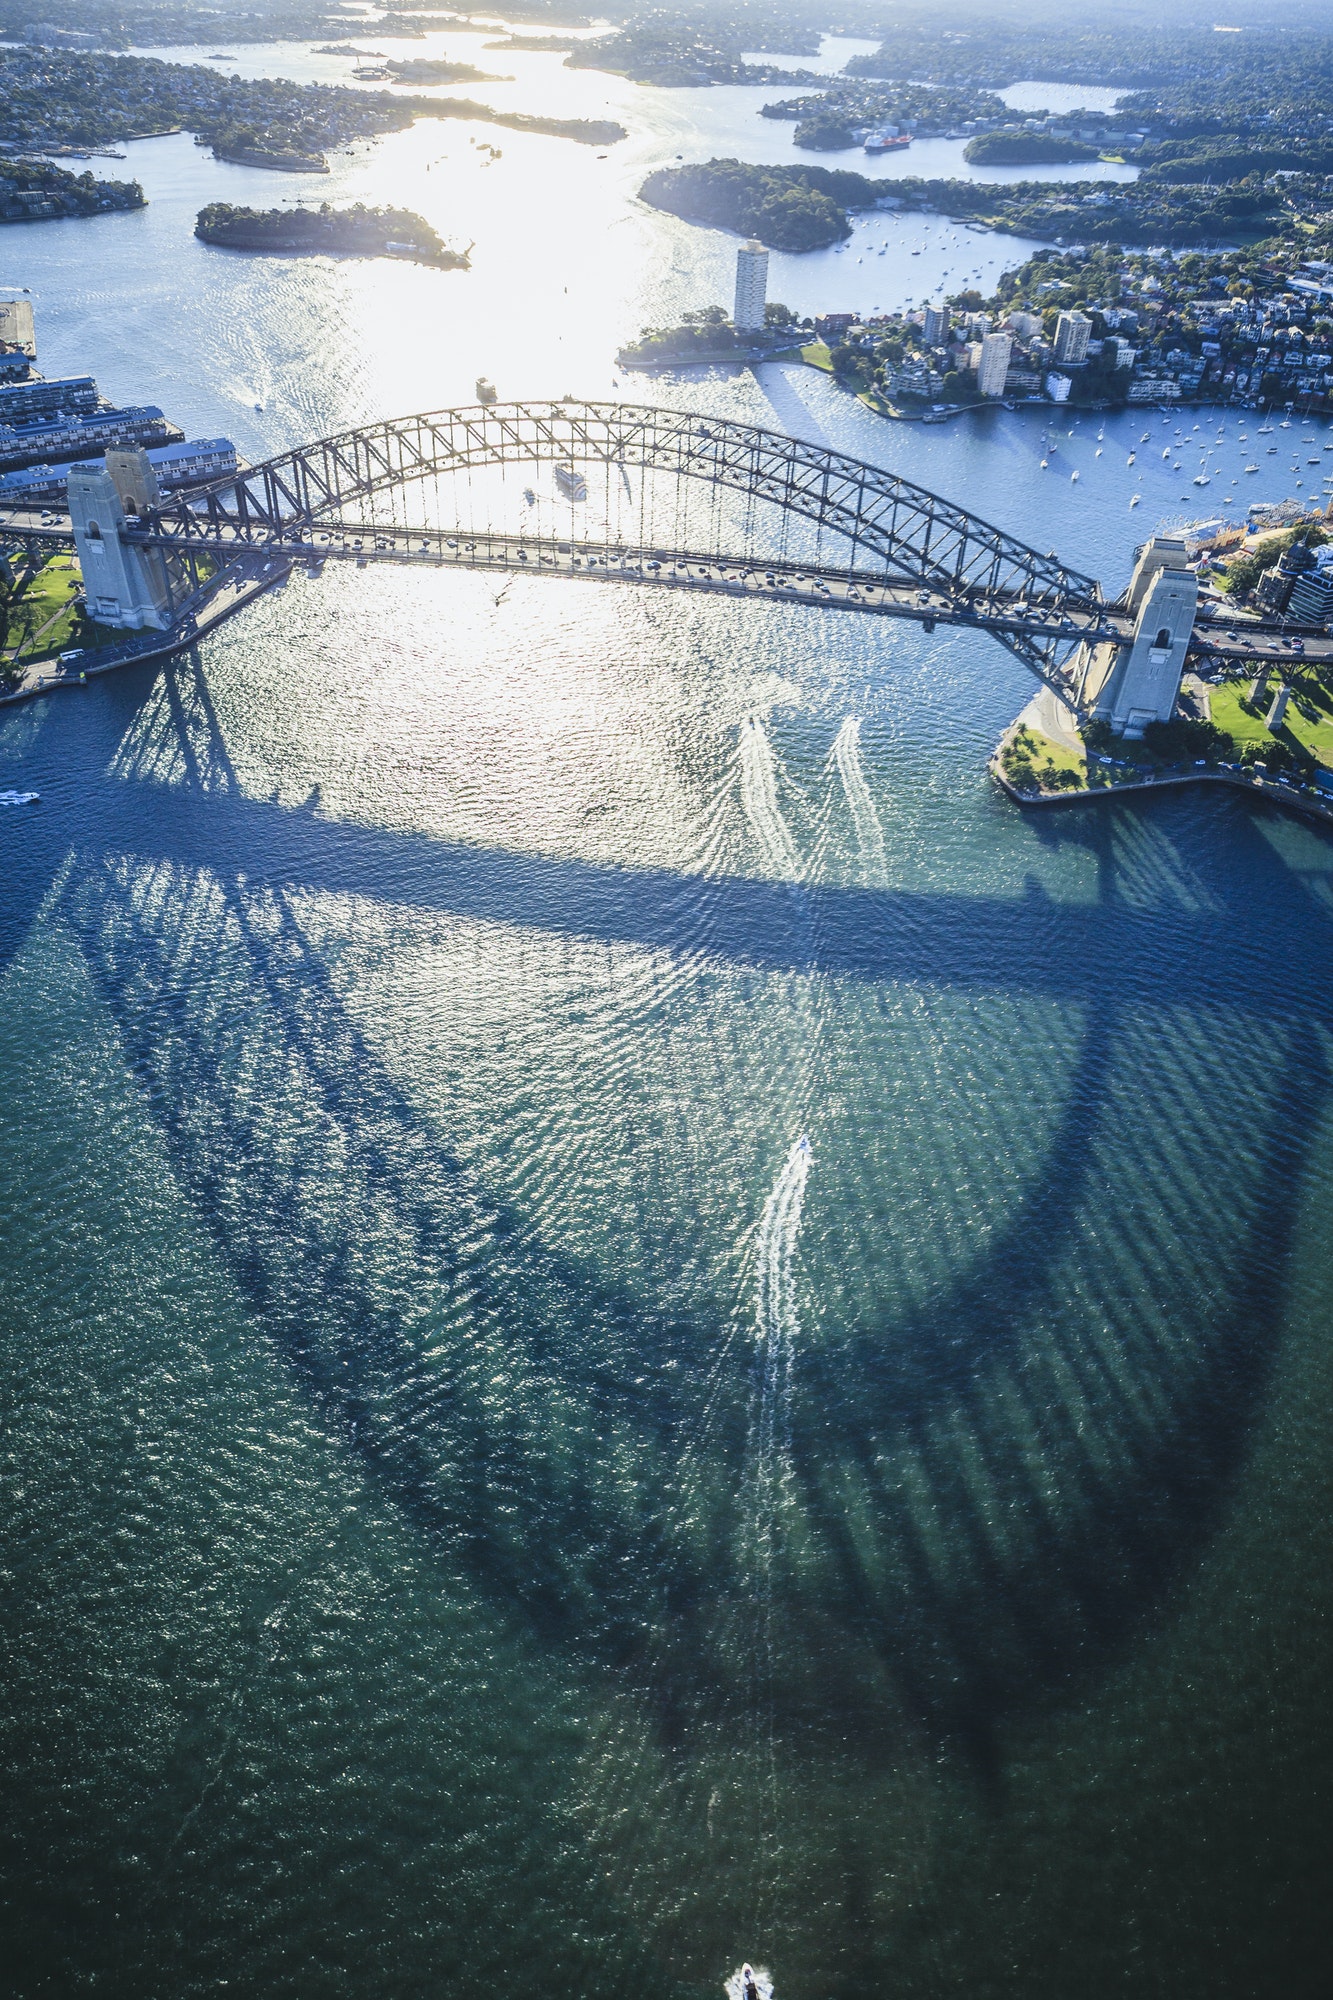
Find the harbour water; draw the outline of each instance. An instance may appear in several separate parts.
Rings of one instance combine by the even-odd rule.
[[[990,641],[772,604],[328,565],[178,660],[0,716],[0,785],[41,799],[0,812],[0,1381],[5,1385],[1,1883],[9,1986],[25,1995],[469,1996],[496,1986],[568,1999],[716,1996],[744,1957],[769,1968],[779,2000],[872,1994],[1315,1995],[1326,1986],[1329,1631],[1332,843],[1253,800],[1211,794],[1024,817],[990,786],[984,757],[1031,684]],[[142,214],[10,234],[6,275],[35,288],[45,359],[261,453],[376,415],[467,400],[482,370],[507,394],[634,394],[771,423],[891,465],[1119,587],[1140,538],[1192,488],[1138,438],[1160,415],[1061,421],[1054,463],[1030,414],[892,427],[804,369],[617,383],[613,352],[626,333],[722,290],[733,244],[634,207],[615,158],[486,128],[422,127],[340,162],[319,196],[396,198],[478,241],[471,273],[210,252],[187,229],[205,199],[278,199],[273,181],[170,138],[127,148],[153,200]],[[623,90],[631,147],[729,94]],[[792,304],[857,268],[853,254],[778,265]],[[911,236],[883,258],[902,297],[917,286]],[[1291,491],[1289,470],[1245,478],[1247,500]],[[999,270],[1016,246],[968,237]]]

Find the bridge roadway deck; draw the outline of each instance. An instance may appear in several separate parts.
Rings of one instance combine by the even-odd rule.
[[[927,588],[918,577],[889,579],[880,574],[781,559],[726,561],[704,552],[488,532],[408,530],[367,522],[317,531],[309,540],[286,540],[282,552],[296,562],[319,562],[329,557],[366,564],[376,561],[567,576],[590,580],[641,583],[768,601],[786,601],[900,617],[926,625],[946,624],[998,634],[1025,634],[1070,643],[1128,642],[1133,637],[1134,617],[1112,604],[1084,609],[1074,605],[1058,615],[1017,595]],[[1214,654],[1232,663],[1293,660],[1290,639],[1282,626],[1231,620],[1224,626],[1204,616],[1196,625],[1190,653]],[[1333,637],[1306,636],[1304,660],[1333,663]]]
[[[486,531],[402,528],[370,521],[288,533],[265,544],[264,554],[314,568],[331,559],[365,565],[376,562],[572,577],[590,581],[646,584],[760,601],[798,603],[908,619],[930,629],[938,624],[975,629],[997,637],[1021,634],[1075,648],[1080,642],[1125,644],[1133,637],[1134,618],[1116,604],[1064,604],[1057,610],[1017,594],[927,585],[920,579],[783,559],[725,560],[708,552]],[[1205,607],[1194,628],[1189,653],[1214,656],[1226,664],[1333,664],[1333,636],[1301,634],[1302,654],[1293,651],[1293,636],[1281,623],[1262,623],[1227,612],[1216,618]],[[68,521],[40,523],[17,511],[0,516],[0,536],[66,549],[72,544]],[[244,552],[254,559],[253,545],[211,541],[194,546],[225,561]],[[132,529],[127,538],[151,546],[155,537]],[[162,537],[165,547],[179,547],[175,537]]]

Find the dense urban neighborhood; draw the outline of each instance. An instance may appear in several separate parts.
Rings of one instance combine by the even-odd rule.
[[[830,314],[817,321],[834,374],[849,384],[920,404],[967,402],[988,397],[1033,398],[1093,407],[1197,401],[1292,405],[1305,412],[1333,407],[1333,264],[1315,258],[1285,270],[1253,254],[1201,255],[1080,249],[1046,253],[1005,274],[992,298],[965,291],[934,307],[861,321],[851,314]]]

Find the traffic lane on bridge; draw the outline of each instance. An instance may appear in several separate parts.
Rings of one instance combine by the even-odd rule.
[[[1062,608],[1057,616],[1016,612],[1017,598],[968,592],[962,599],[942,586],[915,579],[894,583],[786,563],[721,563],[702,555],[684,553],[671,557],[589,543],[560,546],[528,538],[489,538],[490,549],[460,547],[441,556],[407,548],[408,536],[391,543],[387,536],[380,546],[327,550],[341,556],[356,553],[359,560],[419,560],[482,568],[530,567],[552,573],[654,583],[882,613],[930,624],[938,623],[1070,643],[1133,643],[1135,617],[1112,609]],[[1193,653],[1217,653],[1235,665],[1255,661],[1333,663],[1333,638],[1323,634],[1294,639],[1279,629],[1252,628],[1234,641],[1205,624],[1196,626],[1189,649]]]
[[[1130,643],[1135,620],[1112,607],[1060,606],[1059,616],[1015,611],[1022,599],[970,590],[963,599],[940,585],[919,579],[888,580],[784,561],[723,562],[704,553],[655,551],[523,536],[468,536],[404,529],[367,522],[268,543],[238,536],[234,546],[254,552],[265,548],[313,564],[327,559],[406,562],[419,565],[511,570],[660,585],[881,613],[929,625],[937,623],[1064,643]],[[1333,665],[1333,636],[1310,633],[1294,636],[1277,627],[1217,627],[1206,613],[1195,626],[1188,651],[1194,657],[1210,653],[1234,668],[1250,664]],[[0,529],[57,547],[68,546],[70,527],[13,511],[0,518]],[[218,548],[214,538],[200,536],[203,546]],[[154,539],[134,533],[134,541]]]
[[[882,580],[866,574],[777,559],[722,560],[700,552],[626,547],[590,541],[572,542],[533,536],[457,535],[398,529],[368,523],[323,532],[316,541],[285,540],[282,548],[295,559],[319,564],[330,558],[358,563],[389,562],[640,583],[907,617],[928,626],[938,622],[1071,644],[1083,641],[1121,641],[1132,632],[1132,622],[1114,611],[1078,606],[1048,612],[1021,598],[950,588],[918,578]]]
[[[1074,605],[1048,616],[1014,609],[1026,600],[970,591],[963,597],[920,579],[889,581],[781,561],[724,563],[701,553],[617,549],[613,544],[548,542],[536,537],[498,537],[438,538],[382,529],[366,523],[359,538],[353,530],[331,531],[328,543],[314,545],[311,554],[363,561],[406,561],[472,568],[498,568],[639,582],[882,613],[930,624],[939,623],[1071,643],[1132,643],[1136,618],[1112,607],[1089,609]],[[1280,629],[1251,627],[1234,641],[1208,623],[1198,624],[1190,641],[1190,653],[1216,653],[1235,665],[1255,661],[1333,663],[1333,638],[1323,635],[1294,640]]]
[[[482,847],[324,817],[229,792],[202,792],[107,776],[97,787],[96,842],[103,849],[283,890],[360,898],[604,944],[627,944],[715,967],[804,972],[883,983],[1042,995],[1055,1002],[1089,1004],[1115,991],[1134,1005],[1186,993],[1191,1007],[1220,1006],[1261,1018],[1328,1017],[1333,974],[1333,917],[1292,878],[1255,901],[1245,883],[1211,879],[1209,909],[1164,911],[1116,902],[1057,903],[1035,886],[1012,898],[861,889],[738,876],[716,877],[609,866],[574,858]]]
[[[322,531],[320,540],[287,545],[293,552],[313,560],[388,561],[574,576],[602,580],[627,581],[882,613],[929,625],[937,623],[1065,643],[1131,643],[1136,619],[1115,608],[1064,604],[1046,614],[1023,597],[967,589],[962,597],[939,583],[918,578],[881,580],[870,575],[780,559],[725,562],[706,553],[525,536],[470,535],[400,529],[368,522]],[[1235,639],[1202,620],[1191,638],[1190,653],[1217,653],[1231,664],[1305,660],[1312,664],[1333,663],[1333,637],[1307,635],[1303,653],[1293,653],[1291,637],[1279,628],[1250,626]]]

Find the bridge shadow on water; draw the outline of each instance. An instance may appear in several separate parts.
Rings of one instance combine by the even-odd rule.
[[[1050,821],[1040,837],[1090,847],[1099,889],[1085,904],[811,888],[742,880],[698,880],[476,849],[338,823],[243,795],[195,657],[122,686],[106,712],[124,735],[108,777],[89,734],[82,822],[72,853],[54,828],[35,840],[6,897],[11,950],[40,904],[73,931],[191,1208],[210,1231],[246,1303],[334,1433],[442,1555],[550,1644],[634,1673],[668,1734],[744,1701],[732,1636],[753,1594],[742,1529],[754,1360],[730,1299],[665,1307],[547,1243],[440,1135],[346,1005],[302,912],[303,892],[328,892],[696,957],[712,966],[796,967],[840,979],[1039,998],[1078,1012],[1078,1045],[1042,1166],[1003,1225],[922,1304],[885,1323],[836,1327],[799,1354],[788,1422],[788,1507],[772,1589],[782,1632],[772,1699],[779,1724],[892,1753],[903,1716],[989,1770],[1005,1718],[1066,1693],[1114,1657],[1205,1547],[1244,1453],[1280,1328],[1300,1178],[1327,1099],[1321,1044],[1333,961],[1330,915],[1268,848],[1249,804],[1210,800],[1182,894],[1134,844],[1154,814],[1188,818],[1178,801]],[[1262,1037],[1266,1073],[1248,1097],[1219,1102],[1218,1036]],[[713,1359],[721,1371],[702,1450],[700,1376]],[[1209,862],[1208,837],[1221,826],[1231,873]],[[1218,1144],[1228,1120],[1244,1148]]]

